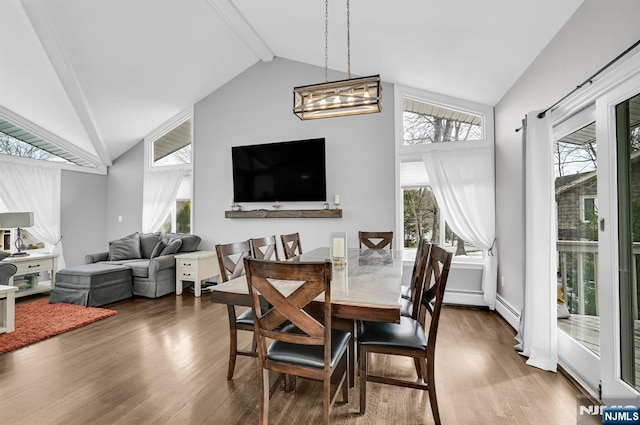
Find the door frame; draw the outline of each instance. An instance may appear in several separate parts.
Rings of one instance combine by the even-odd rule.
[[[596,139],[603,142],[598,144],[598,156],[601,158],[598,163],[599,220],[604,220],[604,230],[600,224],[599,239],[599,256],[598,273],[600,282],[610,282],[610,285],[600,285],[598,299],[600,310],[600,327],[602,394],[602,400],[640,397],[640,392],[621,379],[620,322],[619,284],[618,213],[616,135],[616,125],[615,106],[640,93],[640,69],[636,74],[596,99]]]

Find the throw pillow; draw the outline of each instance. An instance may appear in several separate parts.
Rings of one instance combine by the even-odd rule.
[[[162,240],[159,240],[155,246],[149,258],[152,259],[157,257],[161,255],[162,251],[165,249],[166,245]]]
[[[153,250],[157,243],[161,238],[161,232],[156,232],[154,233],[139,233],[141,254],[142,258],[150,258]]]
[[[162,251],[160,255],[167,255],[174,254],[178,252],[182,244],[182,240],[180,239],[173,239]]]
[[[109,261],[117,261],[131,259],[140,259],[141,257],[139,235],[136,233],[117,240],[111,241],[109,243]]]

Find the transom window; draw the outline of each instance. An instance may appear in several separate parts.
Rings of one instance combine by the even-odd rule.
[[[12,123],[0,118],[0,154],[17,157],[48,161],[63,164],[68,164],[77,165],[85,167],[95,167],[95,165],[84,159],[27,131]]]
[[[151,142],[152,160],[152,166],[161,166],[185,164],[192,164],[192,128],[191,117],[189,116],[170,130]]]
[[[483,120],[481,115],[460,111],[419,100],[403,97],[403,145],[408,146],[435,143],[483,139]]]

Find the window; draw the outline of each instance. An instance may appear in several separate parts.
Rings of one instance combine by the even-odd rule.
[[[477,258],[483,258],[483,253],[481,249],[462,239],[452,231],[447,223],[441,220],[439,208],[432,191],[428,185],[423,187],[403,188],[403,208],[404,242],[403,246],[406,251],[405,257],[413,259],[417,246],[417,242],[421,237],[425,237],[431,242],[436,243],[458,257]]]
[[[423,160],[423,155],[429,151],[433,144],[450,142],[479,141],[493,138],[493,113],[490,107],[426,92],[396,87],[396,104],[401,106],[396,115],[397,159],[399,178],[398,216],[397,233],[402,236],[406,259],[414,259],[417,241],[423,236],[453,253],[457,259],[467,258],[471,261],[483,258],[483,251],[457,236],[441,218],[440,209],[433,194]],[[465,149],[466,144],[451,143],[452,149]]]
[[[192,110],[181,113],[172,119],[145,139],[146,172],[158,176],[163,175],[167,178],[154,179],[145,182],[145,188],[153,191],[157,189],[150,189],[147,184],[175,188],[179,178],[179,186],[175,195],[167,193],[161,195],[153,201],[148,210],[143,209],[143,227],[148,224],[152,231],[161,230],[167,232],[190,233],[192,229],[191,224],[192,198],[192,141],[193,135]],[[160,217],[160,213],[154,214],[154,211],[166,211],[168,203],[172,205],[166,217]]]
[[[159,137],[151,142],[152,160],[152,166],[156,167],[161,166],[187,164],[191,164],[192,160],[192,147],[191,143],[192,137],[192,130],[191,117],[189,116]]]
[[[192,194],[191,175],[189,175],[184,177],[182,181],[171,210],[161,227],[162,231],[164,232],[191,233],[191,200]]]
[[[582,196],[581,198],[580,209],[581,207],[580,215],[583,223],[589,223],[597,221],[597,199],[592,196]]]
[[[64,164],[76,165],[84,167],[90,167],[95,168],[94,164],[68,151],[25,130],[17,125],[5,120],[0,117],[0,154],[17,157],[34,159]]]
[[[403,104],[403,145],[422,145],[432,143],[436,143],[483,139],[483,120],[481,115],[458,111],[447,107],[405,97],[401,100]]]

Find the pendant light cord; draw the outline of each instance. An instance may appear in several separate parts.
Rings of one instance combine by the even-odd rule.
[[[325,71],[325,82],[328,82],[328,0],[325,0]]]
[[[350,62],[350,2],[351,1],[347,0],[347,51],[348,73],[348,79],[351,79]]]
[[[328,82],[328,0],[325,0],[325,66],[324,70],[325,74],[325,82]],[[346,0],[347,12],[347,57],[348,79],[351,79],[350,60],[350,0]]]

